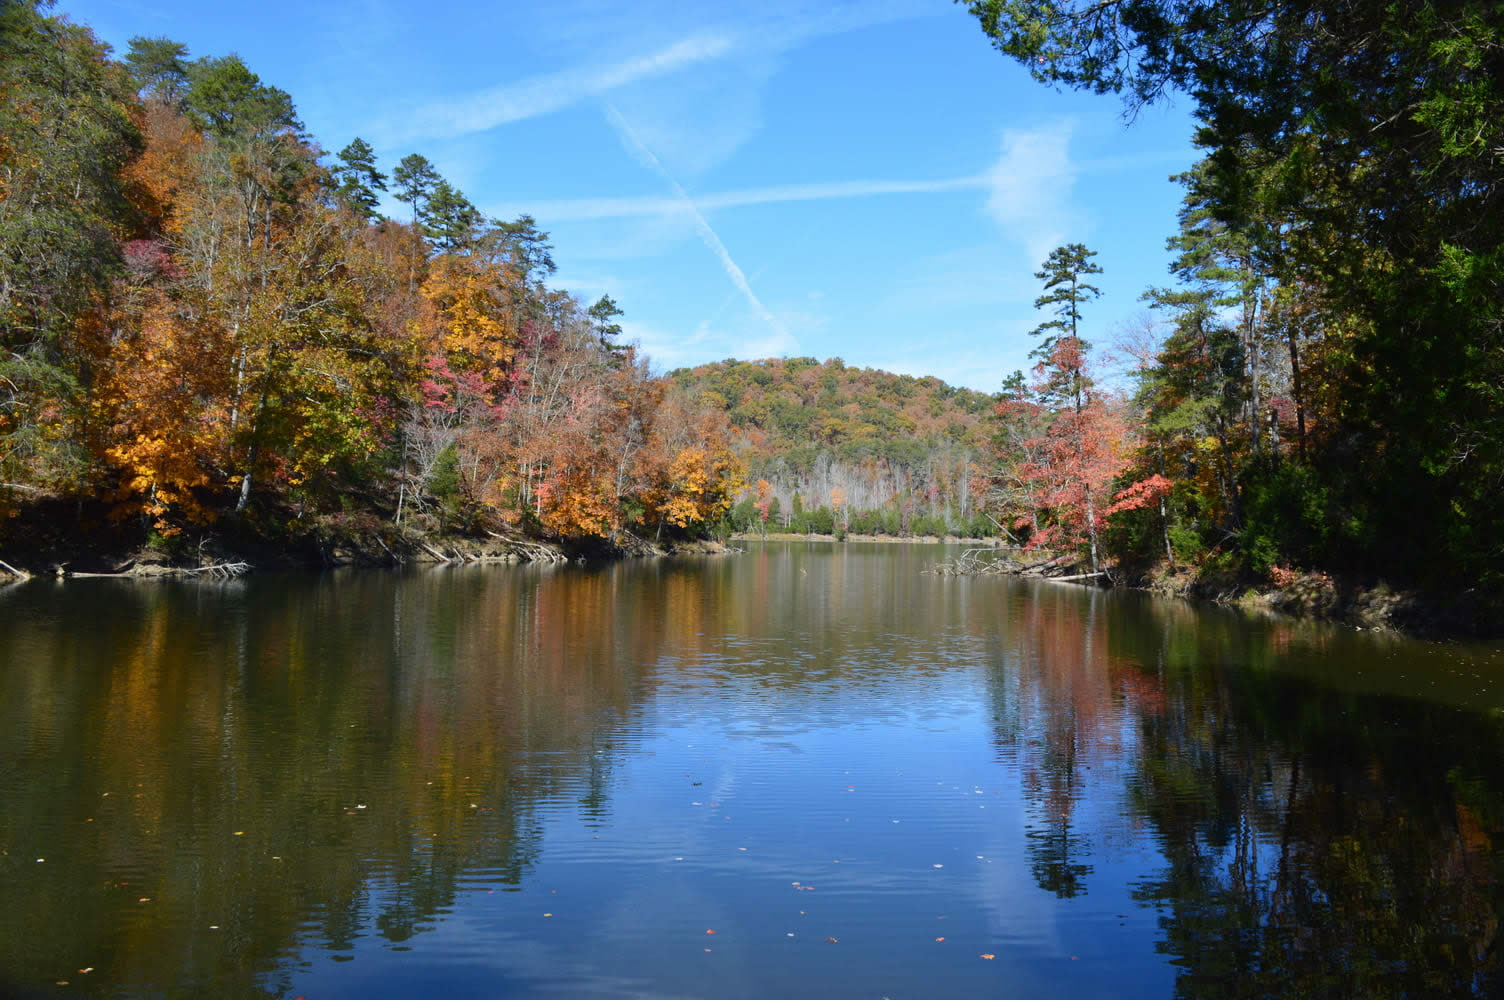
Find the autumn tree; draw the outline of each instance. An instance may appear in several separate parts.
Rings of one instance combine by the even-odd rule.
[[[1021,465],[1017,475],[1029,486],[1050,517],[1030,544],[1066,548],[1086,544],[1093,574],[1100,571],[1099,531],[1105,516],[1105,499],[1126,463],[1127,430],[1120,418],[1101,397],[1088,390],[1087,363],[1077,337],[1058,337],[1049,357],[1037,366],[1033,388],[1036,398],[1046,401],[1056,398],[1061,380],[1066,376],[1081,386],[1078,404],[1073,400],[1054,410],[1043,436],[1030,443],[1037,457]]]
[[[1091,259],[1097,254],[1081,244],[1068,244],[1052,250],[1036,278],[1044,282],[1044,293],[1034,302],[1037,309],[1052,309],[1056,316],[1038,326],[1033,333],[1042,339],[1032,355],[1040,358],[1033,391],[1045,406],[1067,406],[1056,415],[1048,437],[1056,442],[1045,468],[1051,468],[1058,481],[1050,490],[1063,506],[1067,523],[1084,520],[1093,574],[1099,570],[1099,555],[1097,513],[1103,481],[1102,470],[1113,462],[1104,415],[1099,408],[1088,413],[1088,392],[1092,384],[1085,372],[1087,344],[1079,335],[1082,304],[1100,296],[1100,290],[1084,279],[1102,271]]]

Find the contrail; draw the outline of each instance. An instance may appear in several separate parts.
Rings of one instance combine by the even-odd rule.
[[[692,199],[652,152],[640,141],[614,105],[608,102],[605,111],[608,121],[629,146],[639,160],[659,174],[670,186],[677,198],[687,209],[704,243],[719,259],[726,274],[752,306],[757,314],[771,327],[780,340],[791,346],[796,342],[782,322],[767,309],[752,289],[745,275]]]

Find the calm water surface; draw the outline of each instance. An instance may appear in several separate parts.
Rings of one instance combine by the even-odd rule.
[[[1061,585],[923,576],[939,547],[759,545],[733,558],[555,569],[501,568],[261,577],[226,585],[81,581],[0,590],[0,989],[40,996],[411,997],[1411,997],[1499,995],[1504,894],[1504,651],[1497,647],[1421,643],[1320,625],[1281,623]]]

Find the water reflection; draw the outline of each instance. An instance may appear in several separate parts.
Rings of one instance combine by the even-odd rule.
[[[1268,622],[1064,586],[921,576],[935,553],[905,547],[798,545],[759,548],[740,558],[600,567],[263,577],[226,586],[47,583],[0,591],[0,886],[0,977],[16,986],[115,995],[383,995],[448,989],[608,995],[966,995],[989,991],[1190,997],[1488,995],[1498,988],[1499,838],[1504,827],[1498,650],[1419,644],[1316,626]]]

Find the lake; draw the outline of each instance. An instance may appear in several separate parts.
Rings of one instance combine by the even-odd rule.
[[[750,545],[742,555],[565,567],[485,567],[256,576],[234,582],[37,581],[0,590],[0,994],[130,997],[945,997],[1499,996],[1504,866],[1504,647],[1420,641],[1038,581],[925,575],[954,548],[821,542]]]

